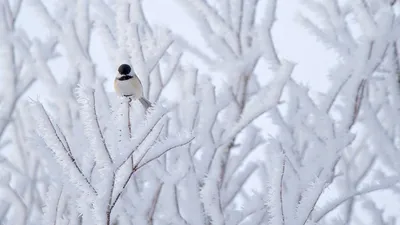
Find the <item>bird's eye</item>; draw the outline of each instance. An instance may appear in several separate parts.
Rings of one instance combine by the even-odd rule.
[[[131,71],[131,67],[129,65],[125,64],[121,64],[118,69],[118,72],[122,75],[126,75],[130,73]]]

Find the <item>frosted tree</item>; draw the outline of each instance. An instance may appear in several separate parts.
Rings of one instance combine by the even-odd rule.
[[[15,122],[28,125],[22,139],[9,139],[15,148],[25,150],[24,172],[21,181],[34,180],[22,191],[23,184],[15,183],[15,172],[0,178],[7,195],[1,195],[1,221],[6,224],[234,224],[302,224],[395,224],[397,218],[385,216],[372,192],[388,189],[398,194],[398,127],[396,122],[398,93],[397,74],[397,3],[384,1],[353,1],[342,4],[334,0],[320,2],[307,0],[305,6],[319,21],[312,20],[309,12],[301,15],[301,24],[339,56],[337,64],[330,72],[331,87],[324,93],[316,94],[291,76],[297,64],[284,59],[276,48],[272,28],[275,24],[277,7],[286,7],[277,1],[239,0],[232,1],[176,0],[195,23],[208,48],[202,50],[170,29],[149,24],[141,0],[91,1],[72,1],[57,3],[54,11],[50,10],[46,2],[30,0],[29,5],[50,31],[45,40],[17,39],[13,42],[1,42],[1,72],[12,82],[1,100],[1,115],[6,118],[1,136],[15,114]],[[144,94],[154,105],[145,111],[140,103],[106,92],[103,76],[111,77],[97,70],[94,54],[91,50],[94,35],[100,39],[113,69],[122,63],[130,63],[144,85]],[[35,79],[39,79],[52,94],[44,99],[34,99],[18,115],[14,104]],[[16,32],[13,24],[19,5],[0,4],[4,12],[0,35]],[[205,64],[207,69],[184,63],[183,58],[188,55],[195,56]],[[61,72],[52,68],[50,60],[56,56],[67,65],[67,70]],[[36,76],[28,79],[14,79],[22,70],[26,66]],[[362,209],[371,212],[370,221],[362,221]],[[5,163],[11,170],[16,166],[12,163]],[[272,127],[278,128],[274,135],[270,133]],[[172,92],[178,99],[169,98]]]
[[[397,55],[398,47],[398,30],[399,24],[396,10],[400,6],[394,1],[390,2],[380,1],[353,1],[342,5],[335,1],[327,1],[323,4],[312,1],[306,1],[310,10],[324,22],[318,25],[306,18],[302,19],[303,24],[315,35],[329,47],[336,51],[340,59],[339,68],[330,75],[333,84],[332,93],[338,93],[343,92],[341,101],[335,104],[329,103],[329,112],[333,114],[337,112],[345,112],[348,108],[347,97],[349,92],[357,90],[351,87],[351,79],[357,76],[365,81],[366,92],[362,104],[360,117],[356,127],[352,130],[355,135],[355,139],[342,155],[336,168],[338,176],[334,182],[340,197],[336,200],[324,205],[320,213],[316,213],[316,222],[320,221],[331,211],[341,205],[344,205],[339,212],[342,216],[343,224],[357,224],[361,217],[358,213],[362,210],[367,210],[372,216],[371,218],[374,224],[394,224],[397,218],[384,217],[383,211],[378,208],[379,203],[378,198],[364,193],[384,188],[397,189],[395,185],[399,180],[396,159],[398,155],[398,126],[394,119],[398,113],[398,102],[399,90],[397,84],[398,59]],[[337,220],[330,222],[337,224]]]
[[[42,209],[43,201],[42,197],[43,191],[43,187],[48,185],[46,177],[41,171],[41,161],[31,151],[31,147],[24,139],[31,133],[28,127],[29,121],[27,121],[23,109],[23,99],[31,89],[32,85],[39,84],[41,77],[34,73],[35,69],[36,56],[33,49],[39,46],[50,49],[54,46],[50,44],[31,39],[18,22],[21,16],[22,0],[10,1],[6,0],[0,2],[0,76],[1,80],[0,85],[0,166],[1,170],[0,175],[0,220],[2,224],[23,224],[30,219],[35,220],[42,215]],[[54,56],[50,54],[42,59],[45,63]]]

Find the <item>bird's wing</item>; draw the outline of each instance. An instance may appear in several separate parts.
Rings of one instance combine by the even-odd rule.
[[[136,98],[141,98],[143,95],[143,88],[141,83],[138,77],[136,76],[135,75],[133,79],[132,77],[132,82],[129,84],[131,84],[133,89],[135,93]]]

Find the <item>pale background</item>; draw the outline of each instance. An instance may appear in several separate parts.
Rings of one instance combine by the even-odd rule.
[[[326,91],[329,86],[329,82],[326,76],[329,70],[338,60],[333,52],[325,47],[314,37],[299,25],[297,16],[299,11],[303,11],[301,5],[300,0],[279,0],[277,15],[277,20],[273,30],[274,40],[280,56],[297,64],[293,74],[296,79],[300,80],[314,91],[321,92]],[[172,0],[145,0],[145,12],[147,13],[149,21],[154,24],[161,24],[169,27],[175,32],[183,36],[188,42],[193,43],[201,49],[206,48],[202,39],[195,27],[195,25],[181,8]],[[101,43],[94,32],[91,50],[95,62],[98,62],[97,66],[98,74],[107,77],[106,87],[111,93],[112,89],[112,83],[116,69],[113,64],[107,57]],[[41,26],[37,26],[38,22],[36,18],[36,13],[28,7],[23,7],[19,24],[26,29],[30,37],[44,38],[48,35],[48,31]],[[53,60],[51,64],[53,71],[60,71],[60,76],[56,77],[57,80],[61,80],[67,70],[67,63],[62,60]],[[49,94],[38,82],[34,86],[26,95],[29,97],[33,97],[37,96],[44,97]],[[200,67],[202,73],[213,73],[213,71],[208,70],[200,60],[194,57],[186,56],[185,61],[190,64],[194,64]],[[394,198],[388,192],[379,194],[382,206],[391,203],[385,199]],[[398,208],[394,207],[387,207],[391,209],[385,212],[396,214]],[[257,73],[265,69],[262,64],[256,70]],[[53,3],[57,1],[47,0]],[[212,54],[211,50],[206,51]],[[268,74],[265,74],[267,80]]]

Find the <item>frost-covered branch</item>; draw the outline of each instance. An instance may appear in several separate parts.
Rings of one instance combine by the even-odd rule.
[[[38,131],[40,136],[42,137],[48,148],[52,150],[57,160],[58,160],[62,167],[67,168],[66,174],[70,175],[71,182],[77,184],[77,188],[82,188],[86,193],[96,194],[97,192],[83,172],[79,165],[77,163],[75,158],[72,154],[68,144],[67,140],[62,141],[61,136],[63,136],[62,132],[54,125],[42,104],[38,103],[34,103],[35,105],[36,115],[40,118],[37,122]]]
[[[322,109],[333,114],[339,112],[342,118],[336,129],[344,131],[351,127],[352,132],[356,135],[354,140],[346,149],[336,166],[337,173],[342,175],[333,178],[331,186],[340,192],[339,197],[334,208],[343,205],[343,220],[350,225],[355,217],[355,202],[365,198],[362,191],[357,199],[353,196],[372,174],[373,168],[380,168],[381,162],[386,162],[397,155],[397,145],[392,133],[387,131],[392,129],[396,130],[397,124],[383,122],[386,115],[393,115],[393,109],[397,107],[392,99],[397,99],[398,88],[388,84],[395,82],[396,78],[395,72],[396,64],[391,53],[395,52],[392,43],[397,29],[396,16],[388,3],[380,2],[373,3],[368,1],[355,1],[348,4],[340,5],[338,1],[333,0],[324,5],[315,1],[304,1],[313,12],[324,18],[324,25],[314,23],[309,20],[304,23],[305,27],[337,52],[342,59],[341,65],[336,67],[331,73],[332,87],[325,96],[325,101],[321,103]],[[320,221],[329,212],[335,209],[331,209],[314,221]],[[387,67],[389,72],[384,75],[379,71]],[[384,140],[375,138],[376,134],[383,134]],[[360,27],[361,34],[354,33],[356,27]],[[378,146],[384,145],[383,149],[379,151],[374,150]],[[354,21],[347,21],[345,17],[353,17]],[[349,109],[349,103],[355,105],[353,109]],[[392,162],[385,165],[391,168]],[[377,190],[384,189],[386,187],[378,187]],[[379,133],[379,129],[386,130]],[[398,182],[394,180],[393,185]]]

